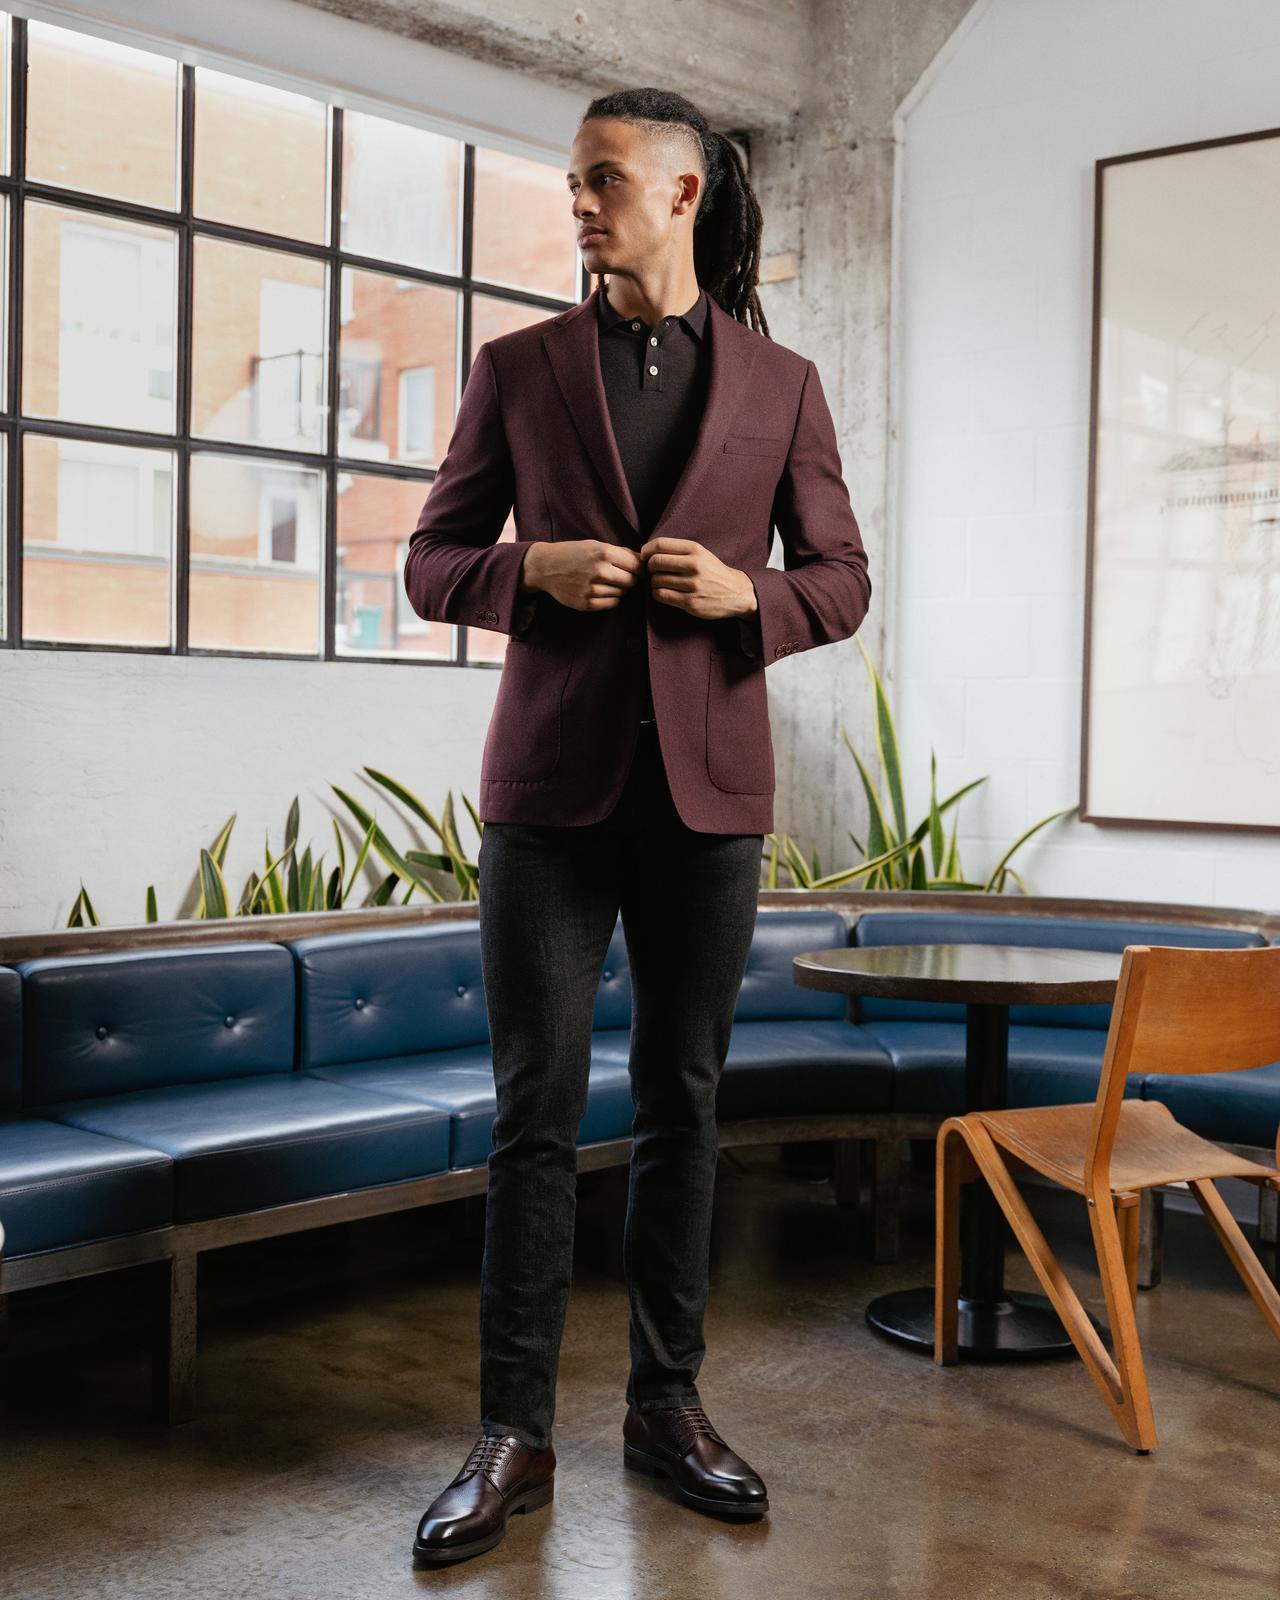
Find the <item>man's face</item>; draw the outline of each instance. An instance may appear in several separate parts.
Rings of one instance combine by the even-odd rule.
[[[697,171],[679,173],[670,155],[671,145],[649,138],[637,127],[619,119],[597,118],[584,122],[571,146],[566,180],[582,258],[591,273],[632,270],[657,261],[674,245],[676,215],[692,216],[692,205],[702,185]]]

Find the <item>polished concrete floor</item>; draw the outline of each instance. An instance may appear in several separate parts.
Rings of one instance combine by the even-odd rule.
[[[414,1570],[409,1551],[419,1513],[457,1469],[472,1439],[476,1404],[480,1201],[218,1252],[202,1265],[199,1418],[172,1430],[147,1420],[145,1272],[33,1291],[14,1299],[9,1347],[0,1360],[0,1596],[252,1600],[383,1600],[424,1592],[531,1600],[988,1600],[1141,1600],[1273,1598],[1280,1587],[1280,1351],[1197,1217],[1170,1217],[1164,1286],[1141,1297],[1141,1318],[1161,1449],[1144,1459],[1126,1449],[1076,1361],[945,1369],[870,1332],[861,1313],[874,1292],[930,1280],[930,1191],[916,1178],[908,1199],[902,1260],[890,1268],[869,1265],[850,1214],[835,1207],[830,1186],[773,1147],[721,1155],[702,1396],[713,1421],[768,1482],[772,1512],[751,1526],[718,1522],[674,1501],[668,1484],[623,1470],[620,1435],[626,1368],[626,1303],[620,1249],[626,1173],[620,1169],[581,1178],[576,1280],[561,1361],[556,1437],[559,1464],[553,1505],[513,1520],[498,1549],[446,1569]],[[1041,1191],[1032,1202],[1093,1310],[1102,1310],[1078,1202]],[[1031,1287],[1024,1265],[1011,1255],[1010,1280]]]

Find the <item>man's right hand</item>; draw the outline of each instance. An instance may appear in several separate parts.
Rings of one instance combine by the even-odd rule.
[[[616,608],[626,591],[634,587],[645,564],[636,552],[625,546],[596,539],[539,541],[531,545],[522,562],[522,586],[527,589],[542,590],[569,608],[587,612]]]

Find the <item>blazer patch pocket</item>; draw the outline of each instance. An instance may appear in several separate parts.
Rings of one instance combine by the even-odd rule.
[[[784,438],[765,436],[741,436],[727,436],[723,445],[723,451],[728,453],[770,456],[781,456],[785,453],[788,441]]]

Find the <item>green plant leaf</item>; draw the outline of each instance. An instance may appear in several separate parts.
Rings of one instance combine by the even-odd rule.
[[[1006,864],[1023,843],[1048,824],[1060,818],[1073,813],[1079,808],[1072,806],[1050,814],[1029,828],[1010,845],[993,869],[988,879],[988,886],[993,884],[998,876],[1002,876]]]
[[[376,825],[371,819],[364,832],[363,842],[343,896],[344,905],[353,892],[359,875],[362,869],[373,840]]]
[[[371,893],[366,902],[369,907],[386,905],[400,880],[398,875],[393,872],[388,875]]]
[[[873,684],[876,704],[876,737],[882,772],[887,783],[899,838],[906,832],[906,818],[902,774],[896,730],[886,694],[882,683],[860,634],[854,634],[855,639],[861,651]]]
[[[365,829],[373,827],[372,846],[388,865],[393,868],[398,879],[407,880],[411,887],[416,885],[434,903],[441,903],[443,898],[429,882],[419,876],[394,847],[383,831],[360,803],[352,796],[335,784],[330,786]]]
[[[363,770],[370,778],[384,787],[396,798],[406,805],[443,841],[443,830],[424,803],[411,791],[390,776],[366,765]]]
[[[220,866],[208,849],[201,847],[200,858],[201,897],[205,919],[219,919],[228,917],[229,897],[225,880]]]
[[[331,818],[336,843],[337,863],[340,879],[345,878],[346,870],[345,844],[342,830],[336,817]]]
[[[936,753],[931,747],[930,756],[930,857],[935,877],[940,871],[945,847],[941,815],[937,801],[936,774],[937,770]]]

